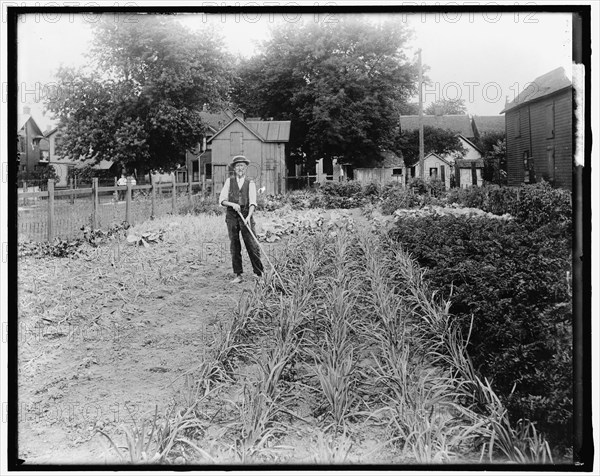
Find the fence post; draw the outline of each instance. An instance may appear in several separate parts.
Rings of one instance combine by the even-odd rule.
[[[171,173],[172,181],[172,213],[176,215],[176,199],[177,201],[176,192],[176,177],[174,173]]]
[[[27,182],[25,181],[23,181],[23,193],[26,193],[28,191],[27,188]],[[29,204],[29,200],[25,198],[24,200],[23,198],[23,205],[26,206]]]
[[[132,226],[131,215],[131,202],[132,190],[131,188],[132,186],[130,181],[127,182],[126,199],[126,215],[125,219],[128,224]]]
[[[49,179],[47,183],[48,193],[48,220],[47,225],[48,237],[48,241],[51,242],[54,238],[54,179]]]
[[[92,194],[93,204],[92,225],[92,229],[94,230],[98,229],[98,205],[99,207],[98,200],[98,177],[93,177],[92,180]]]
[[[150,172],[151,193],[151,217],[149,218],[154,219],[155,217],[155,207],[156,189],[153,175]]]
[[[204,200],[206,196],[206,175],[204,174],[202,174],[202,200]]]
[[[114,177],[114,201],[117,202],[118,202],[119,195],[118,197],[118,191],[117,187],[118,187],[117,183],[118,181],[117,177]]]
[[[188,201],[191,207],[192,203],[192,175],[189,169],[188,172]],[[191,165],[191,160],[190,163]]]
[[[69,179],[69,185],[71,190],[73,191],[74,189],[74,179],[75,178],[71,177]],[[70,199],[71,205],[74,205],[75,194],[72,192],[70,195]]]

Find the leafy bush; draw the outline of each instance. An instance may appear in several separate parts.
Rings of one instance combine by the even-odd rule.
[[[560,438],[567,437],[572,414],[572,369],[571,302],[569,276],[571,265],[571,230],[568,221],[550,222],[539,228],[532,228],[515,220],[506,222],[445,216],[414,219],[408,218],[399,221],[389,235],[414,256],[421,266],[429,268],[429,279],[433,288],[441,291],[452,303],[450,312],[456,316],[466,338],[473,316],[473,326],[470,338],[469,352],[479,373],[492,381],[514,421],[524,418],[536,421],[555,443],[569,444]],[[537,191],[527,203],[544,210],[554,210],[536,203]],[[539,215],[549,217],[549,213]]]
[[[191,205],[187,203],[179,207],[178,214],[188,214],[197,215],[202,213],[216,215],[221,215],[225,212],[225,208],[219,205],[216,201],[212,200],[197,200]]]
[[[446,196],[446,202],[451,203],[457,203],[464,206],[478,208],[494,214],[501,215],[508,213],[514,216],[518,222],[523,223],[530,227],[538,227],[547,223],[570,223],[572,214],[571,194],[568,190],[553,188],[546,182],[541,182],[536,184],[519,187],[474,187],[466,189],[451,189]]]
[[[257,209],[263,211],[273,211],[278,209],[284,206],[285,202],[285,195],[279,194],[274,195],[270,194],[268,195],[258,195],[257,200]]]
[[[320,187],[320,191],[326,196],[331,196],[351,198],[362,197],[363,193],[363,188],[361,183],[356,181],[335,182],[331,181],[327,181]]]
[[[385,215],[391,215],[396,210],[402,208],[413,208],[421,205],[421,197],[410,190],[402,187],[396,184],[386,184],[382,192],[381,212]]]
[[[381,210],[382,214],[387,215],[393,214],[398,209],[404,209],[417,208],[429,205],[438,205],[442,203],[435,195],[430,195],[428,191],[431,187],[429,183],[420,179],[415,179],[415,182],[410,182],[408,187],[404,188],[401,184],[394,182],[389,183],[384,186],[381,192]],[[415,183],[414,188],[409,185]]]

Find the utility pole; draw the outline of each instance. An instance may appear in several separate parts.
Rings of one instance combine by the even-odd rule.
[[[423,118],[423,108],[422,85],[422,61],[421,48],[418,51],[418,67],[419,101],[419,175],[421,179],[424,179],[424,141]]]

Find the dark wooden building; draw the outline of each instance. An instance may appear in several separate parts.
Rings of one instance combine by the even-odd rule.
[[[515,98],[513,102],[507,104],[502,112],[506,118],[506,152],[508,185],[516,186],[536,182],[542,178],[554,185],[570,189],[572,185],[572,114],[573,110],[571,81],[567,77],[563,68],[557,68],[537,78]]]

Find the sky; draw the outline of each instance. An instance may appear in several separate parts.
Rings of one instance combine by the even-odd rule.
[[[415,32],[410,44],[409,57],[414,57],[417,48],[422,48],[422,59],[430,84],[425,85],[423,93],[425,105],[442,98],[464,100],[470,115],[499,115],[507,99],[511,100],[537,77],[559,66],[564,67],[569,77],[571,70],[571,18],[569,14],[557,13],[501,13],[463,12],[451,14],[394,14],[395,18]],[[63,13],[50,15],[27,15],[18,24],[18,74],[20,106],[28,105],[43,129],[53,124],[49,114],[43,115],[43,97],[55,80],[55,73],[59,65],[78,66],[83,65],[91,40],[91,26],[98,17]],[[227,49],[234,54],[250,58],[255,52],[258,42],[268,38],[270,27],[281,22],[318,22],[323,24],[337,21],[340,14],[259,14],[245,15],[187,15],[181,17],[181,22],[192,29],[204,28],[209,25],[222,32]],[[122,15],[115,21],[129,21],[132,19]],[[370,15],[375,19],[385,16]]]

